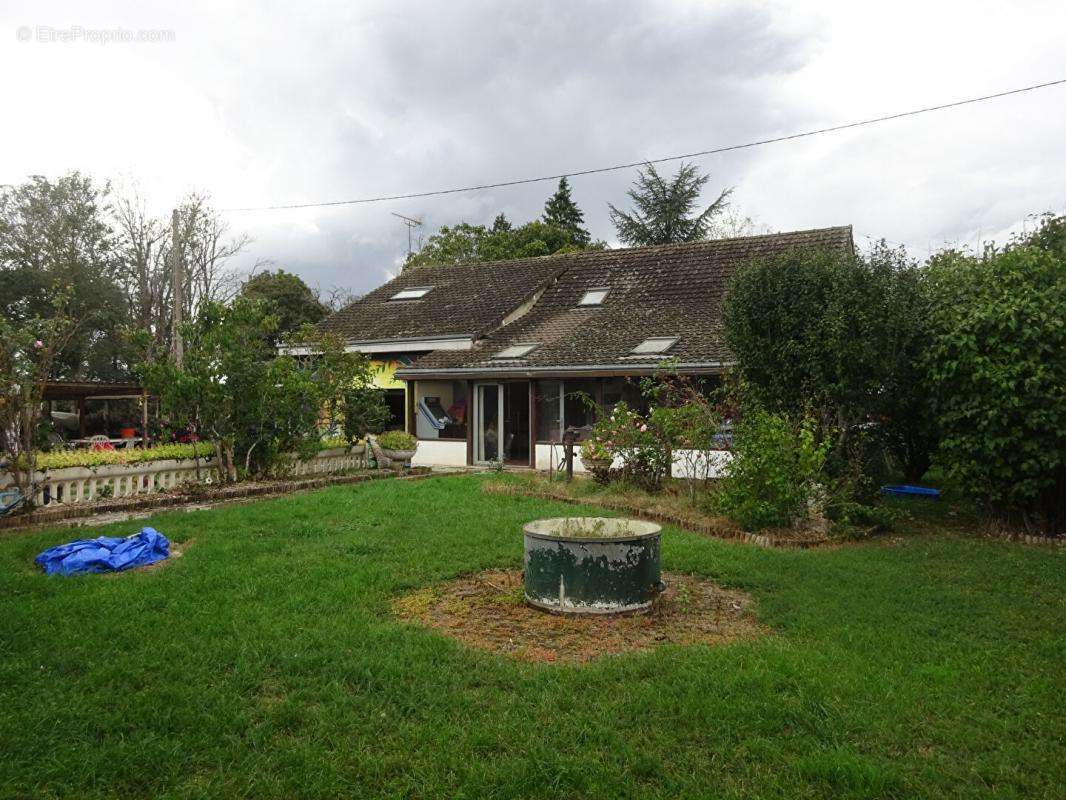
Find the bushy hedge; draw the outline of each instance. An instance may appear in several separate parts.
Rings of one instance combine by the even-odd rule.
[[[902,251],[880,245],[864,257],[844,250],[796,250],[749,263],[736,272],[724,308],[725,336],[736,358],[745,389],[758,405],[770,411],[795,417],[812,416],[819,422],[818,436],[835,439],[830,470],[840,475],[855,471],[849,460],[860,451],[859,435],[870,445],[871,424],[877,426],[879,444],[889,449],[908,479],[917,480],[926,471],[936,439],[922,374],[917,368],[924,345],[925,309],[919,270]]]
[[[406,451],[416,449],[417,441],[414,436],[403,431],[399,430],[393,430],[380,434],[377,438],[377,442],[380,447],[385,449],[399,451]]]
[[[203,458],[212,456],[214,451],[210,442],[196,444],[167,444],[144,448],[126,448],[110,450],[93,450],[89,449],[69,450],[60,450],[39,454],[37,458],[37,470],[60,469],[74,467],[92,467],[117,464],[135,464],[159,460],[196,458],[197,453]]]
[[[979,256],[957,251],[942,251],[920,269],[902,251],[880,246],[864,257],[841,251],[800,250],[757,261],[738,269],[725,304],[725,334],[738,362],[744,416],[749,404],[774,412],[817,419],[818,437],[833,440],[826,464],[827,475],[854,500],[869,502],[881,478],[884,448],[894,456],[894,464],[911,482],[920,479],[933,455],[961,488],[1007,524],[1056,535],[1066,532],[1066,218],[1046,217],[1034,233],[1017,238],[1004,248],[991,247]]]
[[[932,260],[926,278],[931,301],[931,336],[926,357],[929,384],[942,434],[940,457],[950,474],[973,496],[985,503],[992,513],[1008,522],[1052,534],[1066,533],[1066,219],[1047,219],[1035,235],[1017,240],[1003,250],[987,250],[980,258],[952,251]]]
[[[818,499],[828,442],[816,443],[813,427],[809,421],[797,425],[784,415],[753,408],[734,426],[733,458],[728,462],[712,500],[715,510],[735,520],[746,530],[754,531],[773,526],[792,527],[809,516],[809,502]]]

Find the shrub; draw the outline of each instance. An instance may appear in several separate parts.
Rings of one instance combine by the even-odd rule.
[[[406,451],[415,450],[417,445],[417,441],[414,436],[403,431],[397,430],[392,430],[381,434],[377,438],[378,445],[383,449],[399,451]]]
[[[262,305],[242,297],[227,305],[215,302],[202,303],[196,318],[183,326],[185,349],[183,364],[179,365],[168,354],[156,353],[141,368],[146,390],[159,397],[162,411],[172,424],[198,431],[203,438],[210,438],[215,446],[219,472],[223,480],[234,481],[242,474],[268,472],[282,453],[297,452],[302,459],[312,456],[320,447],[319,421],[325,411],[331,426],[346,389],[369,382],[370,367],[364,355],[345,352],[342,342],[334,336],[321,335],[309,328],[302,329],[292,341],[313,355],[303,358],[277,354],[269,342],[278,322]]]
[[[389,412],[384,399],[384,391],[372,385],[368,379],[348,388],[343,394],[343,426],[345,438],[353,444],[367,434],[380,432],[389,420]]]
[[[1066,218],[1046,219],[1036,234],[999,251],[989,249],[980,257],[948,252],[933,260],[929,268],[930,291],[933,298],[928,362],[936,413],[943,434],[938,457],[963,490],[983,503],[992,515],[1006,522],[1056,535],[1066,530],[1066,326]]]
[[[138,449],[92,450],[66,450],[44,453],[37,455],[37,469],[42,470],[75,467],[92,467],[116,464],[134,464],[160,460],[195,458],[197,454],[203,458],[213,455],[213,447],[209,442],[196,444],[168,444]]]
[[[602,416],[593,427],[590,438],[602,446],[611,458],[620,457],[623,463],[621,470],[622,479],[641,488],[652,491],[660,488],[663,478],[669,475],[672,462],[669,442],[664,439],[663,431],[655,425],[651,416],[645,417],[622,401],[618,403],[610,413]]]
[[[724,467],[724,475],[712,500],[715,510],[735,520],[746,530],[758,530],[772,526],[785,527],[794,525],[808,516],[809,503],[819,497],[822,472],[828,446],[826,442],[816,445],[813,425],[808,419],[797,426],[785,415],[754,409],[734,425],[733,459]]]
[[[927,467],[935,438],[920,359],[926,341],[924,299],[920,272],[903,250],[893,250],[881,244],[865,257],[839,250],[797,250],[775,257],[753,261],[736,272],[723,311],[726,338],[737,360],[739,374],[755,401],[767,410],[795,416],[816,415],[820,437],[834,435],[836,450],[830,472],[843,475],[862,468],[848,460],[865,452],[872,429],[892,448],[897,460],[910,479],[918,479]],[[852,447],[848,439],[865,430],[863,448]],[[881,422],[875,430],[867,426],[873,421]]]
[[[582,443],[580,451],[582,458],[595,460],[612,459],[613,457],[609,449],[603,444],[601,436],[595,436],[587,439]]]
[[[342,436],[329,436],[323,438],[320,443],[320,447],[322,450],[348,447],[350,443],[346,437]]]
[[[709,391],[707,385],[692,377],[669,375],[645,383],[645,391],[652,405],[649,422],[658,439],[671,450],[671,463],[675,458],[683,465],[690,504],[698,505],[701,491],[705,488],[715,461],[711,452],[719,448],[724,415],[719,390]]]

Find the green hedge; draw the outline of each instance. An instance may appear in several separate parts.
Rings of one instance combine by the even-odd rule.
[[[209,443],[202,442],[197,444],[168,444],[145,448],[102,450],[85,449],[56,451],[40,454],[37,459],[38,469],[43,470],[77,467],[92,467],[116,464],[133,464],[159,460],[194,458],[198,451],[201,457],[213,456],[213,446]]]

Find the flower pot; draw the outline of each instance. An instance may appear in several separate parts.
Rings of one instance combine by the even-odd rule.
[[[580,460],[588,471],[609,470],[613,462],[613,458],[593,458],[582,455]]]
[[[385,448],[381,448],[382,453],[391,461],[401,464],[406,464],[412,459],[416,452],[414,449],[408,450],[393,450]]]

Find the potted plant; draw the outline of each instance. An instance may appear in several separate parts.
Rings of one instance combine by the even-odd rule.
[[[385,432],[377,437],[377,443],[384,455],[391,461],[403,464],[409,462],[415,454],[417,447],[417,441],[415,437],[403,431],[395,430]]]
[[[601,441],[602,437],[593,436],[582,442],[580,453],[581,460],[586,469],[592,472],[609,470],[613,462],[613,455],[605,444]]]

